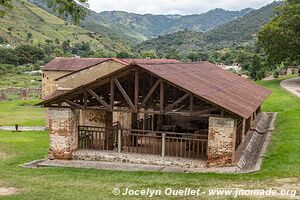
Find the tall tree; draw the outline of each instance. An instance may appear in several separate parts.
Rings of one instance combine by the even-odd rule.
[[[88,0],[42,0],[46,2],[47,2],[48,7],[50,8],[61,16],[65,18],[66,18],[70,17],[72,22],[76,24],[78,24],[80,20],[84,19],[88,13]],[[5,9],[2,8],[10,8],[12,7],[11,0],[0,0],[0,16],[5,14]]]
[[[284,5],[278,9],[278,15],[270,22],[266,26],[262,28],[258,35],[259,43],[264,49],[268,57],[269,64],[278,64],[284,62],[299,64],[300,62],[300,0],[286,0]]]

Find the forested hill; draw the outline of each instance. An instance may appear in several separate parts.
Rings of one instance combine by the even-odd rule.
[[[256,33],[261,29],[263,25],[270,21],[275,14],[274,9],[283,3],[281,2],[274,2],[257,10],[253,10],[248,13],[242,17],[237,18],[231,21],[224,24],[220,25],[213,29],[203,33],[193,32],[187,30],[175,33],[157,37],[146,41],[136,46],[136,50],[140,52],[147,51],[154,51],[160,55],[164,55],[171,51],[175,50],[179,53],[186,53],[190,51],[205,50],[209,50],[214,48],[231,46],[233,43],[237,44],[246,43],[244,42],[251,43],[256,40]]]
[[[50,43],[58,45],[62,45],[64,42],[72,44],[83,42],[88,42],[92,49],[103,49],[104,53],[109,53],[123,51],[129,51],[130,49],[127,44],[128,43],[123,42],[124,39],[118,36],[105,27],[96,33],[85,29],[81,27],[70,24],[29,2],[21,0],[12,0],[13,7],[11,11],[6,13],[4,17],[0,19],[0,44],[9,44],[15,46],[22,44],[32,44],[36,45]]]
[[[216,43],[225,41],[236,42],[246,42],[251,40],[256,37],[257,32],[266,24],[277,14],[273,9],[283,4],[283,2],[274,2],[261,8],[257,10],[254,10],[241,17],[221,25],[209,31],[205,34],[205,38],[208,43],[212,42]]]
[[[219,25],[227,22],[244,15],[248,13],[252,9],[248,8],[240,11],[227,11],[223,9],[215,9],[205,13],[200,14],[188,15],[184,16],[178,15],[156,15],[148,14],[144,15],[124,12],[118,11],[108,11],[99,13],[98,16],[102,18],[102,22],[108,26],[116,25],[125,29],[129,28],[134,31],[138,34],[142,35],[146,38],[151,38],[151,37],[179,31],[186,29],[196,31],[201,31],[201,32],[209,30]]]
[[[195,31],[204,32],[224,23],[228,22],[239,17],[243,16],[252,10],[251,8],[247,8],[240,11],[229,11],[222,9],[215,9],[202,14],[184,15],[168,15],[138,14],[121,11],[108,11],[97,13],[92,10],[85,20],[81,21],[81,26],[86,29],[95,32],[100,32],[104,29],[109,29],[113,33],[124,38],[126,41],[130,41],[132,43],[139,43],[156,36],[182,31],[186,29]],[[31,2],[46,10],[50,11],[43,0],[28,0]]]

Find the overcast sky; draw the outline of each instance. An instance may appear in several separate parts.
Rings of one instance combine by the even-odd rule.
[[[248,7],[255,8],[259,8],[265,5],[274,1],[275,0],[89,0],[90,8],[91,9],[97,12],[106,11],[118,10],[119,11],[124,11],[143,14],[149,13],[154,14],[180,14],[184,15],[193,14],[197,14],[205,12],[212,9],[218,8],[222,8],[228,10],[240,10]]]

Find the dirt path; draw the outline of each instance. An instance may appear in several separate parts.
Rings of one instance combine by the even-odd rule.
[[[292,93],[300,98],[300,77],[295,77],[297,78],[293,78],[291,79],[285,80],[280,83],[281,87],[282,87]]]

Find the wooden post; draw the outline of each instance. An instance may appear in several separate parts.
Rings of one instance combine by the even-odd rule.
[[[139,74],[138,67],[135,72],[135,77],[134,92],[134,100],[135,112],[138,112],[138,107],[139,91]]]
[[[246,120],[247,119],[243,118],[243,120],[242,124],[243,122],[242,127],[242,141],[246,140],[245,139],[245,133],[246,135],[245,131],[246,125]]]
[[[165,141],[166,137],[166,133],[162,133],[162,146],[161,155],[164,159],[165,155],[165,145],[166,139]]]
[[[118,142],[117,147],[118,153],[121,153],[122,145],[122,132],[120,128],[118,130]]]
[[[194,103],[193,96],[191,93],[190,98],[190,103],[189,107],[190,113],[191,115],[193,112],[193,105]]]
[[[162,84],[164,84],[162,80],[160,83],[160,114],[163,114],[164,109],[163,111],[164,99],[164,85]]]
[[[110,100],[110,108],[113,113],[114,107],[114,83],[113,78],[111,78],[110,87],[110,95],[111,93]]]

